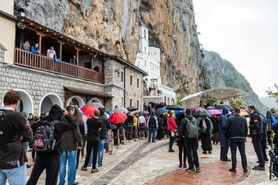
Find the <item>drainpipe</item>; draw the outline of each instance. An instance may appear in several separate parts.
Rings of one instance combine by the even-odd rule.
[[[126,107],[126,68],[128,67],[124,67],[124,75],[123,73],[124,77],[124,107]]]

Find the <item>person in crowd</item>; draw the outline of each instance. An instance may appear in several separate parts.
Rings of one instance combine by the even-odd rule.
[[[186,168],[186,156],[188,155],[186,155],[184,135],[185,135],[184,133],[185,131],[183,127],[181,130],[182,123],[183,125],[182,121],[184,120],[185,116],[186,115],[182,114],[179,117],[179,121],[177,123],[177,129],[178,133],[176,138],[177,142],[178,150],[179,162],[179,166],[177,167],[182,168]]]
[[[93,69],[94,71],[99,72],[100,72],[100,68],[97,64]]]
[[[274,126],[274,124],[277,120],[278,122],[278,115],[276,113],[274,108],[273,108],[269,111],[271,112],[270,116],[271,124],[272,129],[275,134],[274,138],[273,139],[273,143],[275,147],[278,147],[278,127],[276,126]]]
[[[266,151],[267,147],[267,137],[266,133],[267,121],[266,117],[261,114],[260,113],[261,122],[262,122],[260,126],[262,130],[261,144],[262,146],[263,156],[265,161],[269,161],[267,155]]]
[[[191,172],[195,172],[195,170],[198,174],[200,171],[200,167],[198,153],[198,142],[199,130],[199,126],[198,122],[192,115],[192,113],[190,109],[186,109],[186,112],[185,110],[186,115],[181,122],[180,126],[178,130],[179,135],[183,135],[184,139],[184,150],[188,159],[188,162],[189,166],[187,170],[186,168],[186,171]],[[184,160],[184,166],[187,166],[185,165],[186,159],[184,159]]]
[[[202,145],[203,154],[207,154],[207,153],[211,154],[212,153],[212,149],[211,136],[213,128],[213,125],[210,119],[206,116],[202,116],[199,122],[199,126],[201,131],[200,136],[201,141]]]
[[[132,132],[133,126],[134,116],[129,112],[127,116],[127,118],[124,124],[126,132],[126,139],[128,140],[132,140],[132,134],[133,136]]]
[[[157,139],[160,140],[164,137],[163,132],[163,115],[160,115],[158,118],[158,124],[157,135]]]
[[[31,127],[33,132],[33,135],[35,135],[35,133],[40,124],[39,125],[40,121],[40,117],[36,116],[34,118],[34,122]],[[31,153],[33,162],[35,162],[36,154],[36,152],[34,148],[32,148],[32,155]],[[33,146],[33,142],[32,140],[32,144]]]
[[[105,110],[101,108],[99,108],[100,114],[100,119],[102,122],[103,123],[102,126],[100,133],[100,140],[98,150],[98,167],[102,167],[103,165],[103,161],[104,151],[105,141],[107,137],[109,129],[110,131],[111,129],[111,125],[107,118],[105,116]]]
[[[113,136],[114,144],[116,147],[119,143],[119,130],[117,125],[112,123],[111,125]]]
[[[212,123],[213,125],[212,136],[212,140],[214,145],[218,145],[219,139],[219,121],[216,115],[213,115],[211,118]]]
[[[80,133],[82,137],[82,144],[81,148],[79,145],[77,152],[77,156],[76,169],[78,169],[79,164],[80,154],[80,152],[83,157],[82,152],[82,147],[83,149],[86,142],[85,126],[84,123],[82,116],[79,109],[76,106],[75,108],[74,115],[73,115],[76,120],[76,122],[79,128]]]
[[[26,156],[21,141],[23,137],[30,139],[32,138],[32,133],[31,128],[27,126],[25,118],[23,117],[21,113],[16,112],[16,109],[19,104],[21,97],[19,93],[10,89],[4,96],[3,102],[5,106],[0,109],[0,184],[5,185],[8,179],[9,184],[25,185],[26,179],[27,169],[25,164]]]
[[[174,112],[170,112],[169,115],[170,115],[168,119],[167,120],[167,130],[169,134],[169,150],[167,151],[172,152],[174,152],[173,147],[172,149],[175,139],[175,134],[177,126],[176,123],[175,119],[175,115]]]
[[[26,137],[23,137],[21,140],[21,142],[23,146],[24,152],[27,154],[24,156],[27,156],[28,149],[30,142],[31,141],[33,140]],[[26,126],[30,128],[31,128],[31,127],[28,120],[27,114],[26,112],[22,112],[22,114],[24,117],[26,121]],[[32,167],[28,164],[28,160],[26,157],[25,161],[27,164],[26,163],[27,168],[28,168]]]
[[[254,107],[253,105],[248,107],[248,111],[250,115],[250,121],[249,126],[253,144],[255,152],[256,152],[259,163],[259,165],[251,169],[255,170],[265,170],[265,161],[263,156],[262,143],[261,143],[263,132],[262,121],[259,114],[256,110],[255,105]]]
[[[143,139],[145,136],[146,121],[146,120],[142,113],[140,113],[138,119],[138,125],[139,139]]]
[[[148,143],[150,143],[152,139],[152,144],[153,143],[155,143],[156,133],[158,126],[158,122],[157,118],[154,113],[153,111],[150,115],[150,116],[147,121],[148,137]]]
[[[163,114],[163,138],[165,138],[165,135],[168,139],[169,135],[167,129],[168,128],[167,121],[169,116],[168,112],[167,112]]]
[[[88,119],[87,122],[88,131],[87,136],[87,149],[86,158],[84,164],[80,170],[87,171],[87,169],[88,163],[90,159],[91,153],[93,150],[93,161],[91,173],[96,173],[99,171],[96,167],[97,159],[98,149],[100,138],[100,131],[103,125],[103,124],[99,117],[100,116],[100,112],[99,110],[95,110],[94,112],[94,116],[93,117]]]
[[[247,162],[245,150],[245,144],[248,131],[247,130],[247,123],[246,119],[240,116],[240,110],[239,108],[235,108],[235,115],[230,117],[228,120],[227,125],[227,136],[229,137],[231,150],[232,166],[232,168],[228,170],[231,172],[236,172],[236,162],[237,164],[236,153],[238,147],[241,157],[241,159],[243,171],[245,173],[247,173]]]
[[[37,42],[35,45],[31,47],[31,52],[35,54],[40,54],[40,50],[39,45]]]
[[[53,46],[52,46],[48,49],[47,50],[47,56],[53,59],[56,58],[57,58],[56,51],[55,51]]]
[[[272,146],[272,126],[271,113],[272,112],[268,111],[266,113],[267,127],[266,125],[267,133],[267,142],[269,146]]]
[[[28,118],[27,120],[30,126],[32,126],[34,122],[34,117],[33,113],[29,113]]]
[[[73,106],[69,106],[65,109],[67,110],[69,116],[72,116],[76,125],[76,128],[72,131],[67,131],[62,135],[61,142],[61,149],[62,153],[60,156],[60,162],[59,185],[63,185],[65,184],[66,170],[67,167],[68,171],[68,176],[67,174],[68,180],[68,184],[70,185],[74,185],[75,183],[76,171],[76,167],[77,149],[82,146],[82,137],[79,129],[79,125],[77,123],[77,119],[73,117],[74,113],[75,113],[75,109]],[[67,162],[68,164],[68,169],[67,166]]]
[[[227,125],[228,120],[227,115],[229,111],[229,110],[224,108],[222,114],[218,116],[219,122],[219,128],[220,146],[220,160],[223,161],[231,161],[228,158],[229,143],[229,139],[225,137],[225,136]]]
[[[46,171],[46,177],[45,184],[48,185],[52,185],[57,184],[59,171],[59,166],[61,150],[61,140],[62,136],[66,131],[73,130],[77,127],[72,117],[67,114],[69,113],[65,110],[62,110],[59,105],[54,104],[51,108],[49,112],[49,115],[42,120],[39,124],[45,124],[47,123],[54,124],[54,137],[56,142],[55,146],[52,150],[47,152],[41,151],[36,151],[37,155],[35,163],[31,173],[31,175],[27,183],[27,185],[36,185],[39,178],[41,174],[45,169]]]
[[[133,117],[134,115],[133,124],[133,138],[136,140],[138,137],[138,113],[134,113]]]
[[[23,49],[27,51],[30,51],[30,44],[29,40],[26,40],[23,44]]]
[[[70,64],[77,65],[77,59],[76,55],[72,55],[74,56],[70,59]]]

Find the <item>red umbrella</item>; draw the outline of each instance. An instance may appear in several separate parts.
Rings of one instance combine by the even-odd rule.
[[[219,110],[215,109],[212,109],[207,111],[209,112],[213,115],[221,115],[223,113]]]
[[[124,123],[127,118],[127,115],[121,112],[117,112],[113,113],[109,119],[110,122],[114,124],[117,124]]]
[[[87,105],[83,106],[80,110],[85,114],[85,116],[89,117],[90,116],[94,116],[94,111],[99,109],[95,106],[91,105]]]

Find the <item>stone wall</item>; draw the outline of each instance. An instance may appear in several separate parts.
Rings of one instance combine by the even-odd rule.
[[[130,100],[132,100],[132,105],[133,107],[137,107],[137,101],[139,101],[139,105],[138,109],[141,110],[143,110],[143,75],[130,68],[126,68],[126,99],[126,107],[129,107],[130,105]],[[130,76],[132,76],[132,86],[130,83]],[[137,78],[139,81],[139,87],[137,87]]]
[[[34,113],[39,115],[39,106],[42,99],[46,94],[51,93],[55,94],[61,99],[63,104],[65,104],[65,95],[64,86],[69,87],[75,88],[79,88],[85,90],[91,91],[93,90],[100,93],[104,92],[104,85],[90,82],[54,74],[30,69],[17,66],[0,63],[0,103],[3,99],[4,93],[11,89],[20,89],[26,91],[31,97],[33,101],[34,105]]]

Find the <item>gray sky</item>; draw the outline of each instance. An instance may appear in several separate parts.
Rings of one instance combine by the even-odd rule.
[[[201,43],[206,50],[218,52],[224,59],[228,60],[234,65],[238,71],[242,73],[250,83],[254,91],[261,97],[266,96],[265,92],[269,86],[273,88],[273,84],[278,82],[278,0],[193,0],[194,5],[195,17],[198,30],[201,34],[199,37]]]

